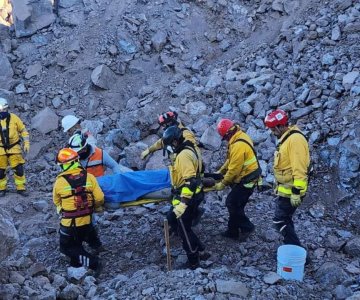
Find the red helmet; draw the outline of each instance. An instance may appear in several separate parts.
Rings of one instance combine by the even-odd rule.
[[[177,120],[178,114],[175,112],[170,111],[165,113],[164,113],[159,116],[158,121],[159,125],[161,126],[170,125],[168,126],[175,125]]]
[[[234,122],[229,119],[221,119],[217,126],[217,130],[219,134],[222,138],[228,133],[229,129],[233,127],[234,126]]]
[[[266,127],[271,128],[273,128],[279,125],[287,125],[288,123],[288,117],[286,113],[282,110],[280,109],[276,109],[267,115],[264,121]]]
[[[75,161],[79,159],[78,153],[74,150],[70,148],[64,148],[59,151],[57,155],[57,160],[56,160],[58,164],[64,164],[69,163],[73,161]]]

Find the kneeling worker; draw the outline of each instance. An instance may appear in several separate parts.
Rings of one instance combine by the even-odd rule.
[[[95,229],[91,222],[93,211],[97,208],[102,206],[104,202],[104,195],[96,180],[96,178],[81,167],[77,152],[68,148],[61,149],[57,156],[57,162],[63,171],[57,177],[53,189],[53,201],[56,207],[57,211],[61,216],[60,231],[60,252],[70,257],[70,265],[73,267],[88,267],[99,272],[99,261],[98,257],[87,252],[83,246],[83,242],[87,242],[92,249],[99,250],[102,246]]]

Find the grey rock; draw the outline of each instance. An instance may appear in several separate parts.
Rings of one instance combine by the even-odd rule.
[[[344,249],[345,252],[353,257],[360,257],[360,238],[358,237],[355,238],[347,242]]]
[[[82,128],[86,128],[89,132],[91,132],[96,139],[96,137],[97,135],[102,132],[104,127],[104,123],[102,121],[98,120],[85,120],[81,122],[81,124]]]
[[[28,92],[28,91],[23,83],[20,84],[15,87],[15,93],[18,94],[24,94]]]
[[[39,201],[34,201],[32,204],[35,210],[45,212],[48,210],[49,205],[47,201],[45,200],[37,200]]]
[[[331,37],[331,39],[335,41],[339,41],[341,38],[341,31],[339,26],[337,25],[335,25],[332,30]]]
[[[96,67],[93,71],[91,75],[91,79],[94,85],[103,89],[110,89],[115,82],[116,80],[116,76],[114,72],[108,67],[105,65],[101,65]]]
[[[360,74],[359,71],[353,71],[348,73],[343,77],[342,82],[343,87],[347,90],[349,90],[354,83],[357,78],[359,75]]]
[[[65,300],[73,300],[78,299],[79,296],[84,294],[84,292],[82,288],[78,286],[73,284],[68,284],[60,293],[59,298]]]
[[[22,285],[24,283],[25,279],[26,278],[19,273],[20,272],[13,271],[9,273],[11,274],[10,275],[9,282],[12,283],[16,283]]]
[[[314,109],[314,108],[309,106],[307,107],[301,108],[291,113],[291,118],[295,120],[296,120],[302,117],[309,115]]]
[[[315,278],[317,282],[321,284],[325,287],[330,287],[334,285],[343,281],[347,277],[345,273],[342,268],[335,263],[330,262],[326,262],[317,270],[315,274]]]
[[[121,50],[128,54],[132,54],[137,52],[137,49],[135,45],[130,42],[126,40],[120,40],[119,42],[119,46]]]
[[[13,252],[13,251],[17,246],[19,242],[19,236],[17,231],[14,225],[13,220],[11,217],[4,209],[0,208],[0,240],[2,241],[0,244],[0,261],[1,261]]]
[[[201,137],[200,142],[204,145],[205,149],[213,150],[217,150],[220,148],[221,144],[221,138],[219,134],[218,134],[216,130],[213,126],[207,128]]]
[[[258,77],[251,79],[246,82],[246,85],[253,86],[262,85],[269,82],[269,83],[273,83],[273,82],[275,78],[274,74],[265,74]]]
[[[322,64],[325,65],[333,65],[335,62],[335,57],[332,55],[328,53],[327,52],[324,56],[323,54],[322,60]]]
[[[335,299],[338,300],[343,300],[352,295],[352,291],[351,288],[347,287],[343,285],[337,285],[334,292],[335,296]]]
[[[6,90],[10,89],[10,85],[12,78],[12,77],[14,74],[13,70],[9,61],[7,57],[4,53],[0,52],[0,63],[2,71],[1,70],[0,77],[0,89],[4,89]]]
[[[172,90],[172,95],[178,97],[182,97],[186,95],[186,94],[194,89],[193,85],[183,80]]]
[[[87,269],[84,267],[74,268],[76,267],[68,267],[67,270],[67,275],[68,279],[72,279],[79,280],[83,278],[85,278],[86,272],[87,274]]]
[[[0,97],[7,99],[10,109],[13,109],[14,107],[15,102],[14,99],[15,96],[14,93],[5,89],[1,89],[0,87]],[[0,78],[0,86],[1,84],[1,77]],[[1,76],[1,73],[0,75]]]
[[[262,58],[256,61],[256,65],[260,67],[268,67],[269,65],[269,64],[266,58]]]
[[[201,101],[194,101],[196,102],[191,102],[187,104],[186,104],[185,108],[187,113],[192,116],[198,117],[207,113],[208,111],[208,109],[205,103]]]
[[[277,273],[273,272],[271,272],[267,273],[263,278],[263,281],[268,284],[272,285],[278,282],[282,279]]]
[[[55,15],[53,14],[53,10],[51,2],[46,0],[30,1],[25,2],[21,0],[12,0],[13,12],[13,16],[15,28],[15,32],[17,37],[22,37],[29,36],[33,34],[38,30],[48,26],[55,21]]]
[[[253,109],[249,103],[245,102],[241,102],[241,104],[239,101],[238,105],[240,113],[244,115],[245,117],[251,114],[251,113]]]
[[[38,262],[33,264],[32,264],[28,270],[27,271],[30,277],[31,276],[47,275],[47,271],[45,267],[42,263]]]
[[[218,279],[217,281],[216,279],[216,288],[219,293],[228,293],[240,296],[246,298],[249,292],[249,291],[245,284],[240,282],[233,281],[229,281],[223,280]]]
[[[160,52],[165,45],[167,41],[167,32],[163,31],[164,30],[160,30],[155,33],[155,34],[151,39],[152,45],[157,52]]]
[[[25,77],[26,79],[30,79],[31,78],[39,75],[42,69],[42,65],[39,63],[35,63],[37,64],[31,65],[27,68],[27,73],[26,71]]]
[[[211,74],[205,86],[205,92],[209,92],[214,89],[221,85],[223,81],[223,79],[220,71],[216,69],[211,73]]]
[[[254,126],[250,126],[247,131],[247,133],[252,139],[255,144],[259,144],[264,141],[268,138],[268,133],[265,131],[260,129],[256,129]]]
[[[54,130],[57,130],[58,126],[59,119],[58,117],[50,108],[46,107],[35,115],[32,119],[31,122],[31,128],[35,129],[44,134],[48,133]]]

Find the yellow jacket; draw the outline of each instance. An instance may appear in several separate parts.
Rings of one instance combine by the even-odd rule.
[[[60,209],[68,211],[76,210],[75,201],[75,196],[71,196],[72,194],[71,187],[66,179],[61,176],[71,174],[78,174],[84,169],[80,168],[77,168],[60,173],[57,177],[53,189],[53,201],[59,211]],[[91,199],[92,203],[91,204],[94,208],[99,207],[104,204],[104,195],[95,177],[91,174],[87,173],[86,184],[85,190],[90,193],[90,197],[87,199]],[[81,226],[86,225],[91,223],[91,216],[90,215],[86,216],[80,217],[75,218],[75,226]],[[70,227],[73,219],[68,219],[62,218],[61,223],[63,226]]]
[[[171,181],[172,185],[175,190],[180,190],[180,197],[189,199],[194,195],[194,191],[190,191],[188,187],[190,183],[190,179],[198,177],[199,163],[201,167],[201,160],[198,159],[194,151],[188,148],[186,148],[176,155],[174,164],[169,167],[170,171]],[[195,191],[197,192],[200,190]]]
[[[18,154],[22,152],[21,145],[20,146],[21,138],[24,142],[25,143],[29,143],[29,134],[26,129],[25,126],[21,120],[18,116],[12,113],[10,113],[10,119],[8,131],[9,133],[9,140],[8,145],[14,145],[9,149],[5,150],[2,138],[0,138],[0,155],[11,154]],[[6,118],[2,120],[0,120],[1,127],[3,130],[6,129],[7,125],[7,120]]]
[[[223,165],[220,169],[220,173],[224,175],[222,182],[224,185],[228,185],[241,182],[242,178],[258,169],[258,163],[254,152],[249,145],[244,142],[240,141],[236,142],[239,138],[245,140],[253,146],[253,143],[250,137],[245,133],[240,128],[231,138],[228,145],[227,159]]]
[[[308,170],[310,163],[310,157],[308,143],[302,134],[297,133],[291,134],[287,139],[286,137],[291,130],[299,130],[298,126],[292,126],[285,132],[279,140],[279,146],[274,156],[274,175],[277,182],[276,193],[281,196],[290,197],[291,195],[291,188],[294,187],[301,190],[300,194],[303,196],[307,190]],[[285,138],[286,140],[282,143]]]

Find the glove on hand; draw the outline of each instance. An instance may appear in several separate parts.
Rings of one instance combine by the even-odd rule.
[[[175,213],[176,217],[176,218],[180,218],[184,213],[187,207],[187,205],[185,203],[181,202],[173,208],[173,212]]]
[[[27,153],[29,153],[30,147],[30,143],[29,142],[25,142],[24,145],[23,149],[24,147],[24,152]]]
[[[148,148],[142,152],[141,155],[141,159],[145,159],[150,153],[149,149]]]
[[[296,188],[293,187],[292,190],[292,194],[290,200],[292,206],[294,207],[298,207],[301,203],[302,201],[300,195],[300,190]]]
[[[219,182],[214,185],[214,189],[217,191],[221,191],[222,190],[226,187],[222,182]]]

